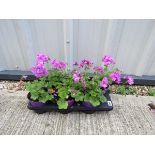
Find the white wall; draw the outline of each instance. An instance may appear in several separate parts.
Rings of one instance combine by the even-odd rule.
[[[15,69],[18,65],[20,70],[28,70],[35,62],[35,57],[36,53],[41,51],[48,54],[52,57],[62,59],[67,61],[70,66],[74,61],[79,60],[83,58],[87,58],[92,60],[98,64],[101,60],[102,55],[109,54],[113,56],[116,60],[116,66],[124,72],[124,73],[138,75],[155,75],[155,20],[0,20],[0,70],[11,69],[9,70]]]
[[[39,52],[43,52],[50,55],[51,56],[57,58],[64,59],[64,38],[63,21],[61,20],[0,20],[0,55],[1,53],[0,60],[0,66],[1,70],[8,69],[13,70],[11,69],[16,69],[16,66],[19,66],[19,69],[24,70],[29,70],[29,69],[35,62],[35,55]]]

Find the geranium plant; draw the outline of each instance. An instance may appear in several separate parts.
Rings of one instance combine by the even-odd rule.
[[[90,106],[94,107],[98,106],[106,101],[105,93],[106,93],[109,87],[112,83],[121,84],[121,72],[117,69],[110,69],[115,63],[112,57],[108,55],[104,56],[102,59],[101,65],[96,66],[89,60],[84,59],[78,63],[76,62],[72,65],[74,66],[72,71],[67,70],[67,64],[66,62],[53,59],[48,56],[41,53],[36,56],[36,65],[31,69],[32,73],[38,78],[32,82],[28,82],[26,85],[26,89],[30,92],[32,100],[44,103],[48,102],[57,104],[59,109],[66,109],[71,106],[69,101],[74,101],[74,104],[80,105],[86,102]],[[134,83],[133,79],[130,75],[126,77],[126,81],[130,86]]]

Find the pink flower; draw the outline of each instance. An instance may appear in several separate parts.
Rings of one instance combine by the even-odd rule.
[[[42,63],[38,64],[36,66],[32,67],[32,69],[31,70],[34,75],[39,78],[45,76],[49,75],[48,74],[48,71],[47,70]]]
[[[48,61],[49,59],[49,57],[47,55],[40,53],[38,55],[37,53],[36,59],[37,63],[43,63]]]
[[[131,76],[127,76],[126,78],[129,85],[133,85],[134,84],[134,80]]]
[[[97,73],[101,73],[101,75],[104,71],[103,67],[101,66],[97,66],[93,68],[96,74]]]
[[[104,88],[107,88],[108,86],[108,78],[106,77],[104,77],[100,83],[100,86]]]
[[[115,63],[112,57],[108,55],[106,55],[102,58],[102,62],[107,66],[111,64],[114,64]]]
[[[51,61],[51,64],[54,69],[59,69],[57,70],[65,69],[67,65],[66,64],[65,62],[54,59],[54,60]]]
[[[83,86],[85,90],[86,88],[86,82],[83,77],[80,73],[81,72],[75,71],[73,74],[74,83],[75,82],[79,82],[80,80]]]
[[[54,69],[59,69],[60,67],[59,61],[55,59],[51,61],[51,64]]]
[[[118,85],[120,83],[121,79],[121,73],[118,71],[116,71],[110,74],[110,79],[111,77],[112,81],[115,81]]]
[[[79,72],[76,71],[73,75],[73,78],[75,82],[79,82],[81,80],[81,76]]]
[[[93,63],[91,61],[84,59],[85,60],[81,60],[80,64],[80,68],[83,68],[85,66],[89,68],[92,67]]]
[[[86,88],[86,82],[83,77],[82,75],[81,80],[82,84],[84,88],[85,90]]]

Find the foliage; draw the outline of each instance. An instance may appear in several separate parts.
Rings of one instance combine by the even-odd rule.
[[[132,87],[125,85],[121,85],[117,88],[116,93],[118,94],[125,95],[134,94],[135,93],[135,89]]]
[[[39,53],[36,58],[36,65],[32,67],[32,73],[38,78],[32,82],[27,83],[26,88],[31,94],[31,99],[36,101],[45,102],[49,101],[57,103],[59,109],[68,109],[68,100],[73,98],[76,102],[80,103],[84,101],[89,103],[93,106],[97,106],[106,101],[106,96],[105,98],[104,93],[109,86],[114,82],[118,84],[121,82],[121,72],[116,69],[109,69],[109,66],[113,67],[112,66],[115,62],[111,56],[104,56],[102,59],[102,64],[99,66],[94,66],[90,60],[83,59],[79,65],[77,62],[75,63],[72,71],[67,71],[67,65],[65,62],[54,59],[52,59],[46,55]],[[127,90],[125,86],[120,86],[117,91],[121,94],[125,95],[133,91],[129,86]],[[134,83],[132,77],[126,77],[126,82],[130,85]]]
[[[47,89],[45,89],[47,84],[45,80],[44,79],[43,77],[42,79],[36,80],[35,80],[32,82],[30,83],[29,81],[26,85],[26,89],[31,93],[31,97],[33,100],[37,100],[41,102],[45,102],[44,103],[48,101],[49,100],[53,100],[53,96],[48,93],[49,92],[45,90]]]
[[[155,96],[155,90],[151,88],[148,90],[149,97],[150,96]]]

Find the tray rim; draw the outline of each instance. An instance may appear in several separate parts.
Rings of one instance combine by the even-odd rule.
[[[45,102],[45,106],[41,107],[35,107],[31,106],[31,101],[33,101],[29,99],[27,108],[31,110],[40,110],[48,112],[53,111],[71,111],[69,112],[76,111],[109,111],[113,110],[113,104],[111,99],[110,94],[108,91],[105,95],[105,96],[107,99],[107,101],[100,104],[99,106],[91,108],[88,108],[81,105],[79,106],[75,106],[72,108],[62,109],[58,109],[58,106],[53,104],[54,105],[46,104]],[[110,101],[111,107],[108,102],[108,101]]]

